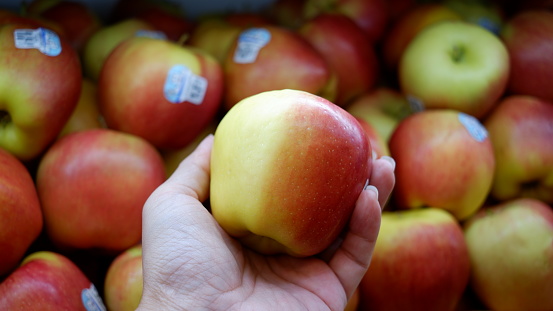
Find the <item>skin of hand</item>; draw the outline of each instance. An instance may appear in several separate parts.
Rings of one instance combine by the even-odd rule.
[[[202,203],[209,199],[210,157],[214,137],[210,134],[179,166],[166,182],[152,193],[143,208],[143,294],[138,310],[343,310],[348,300],[353,294],[370,263],[380,226],[381,208],[386,203],[395,183],[394,173],[395,163],[389,156],[374,160],[369,185],[361,192],[348,226],[339,240],[320,256],[298,258],[285,255],[265,256],[244,247],[223,230]]]

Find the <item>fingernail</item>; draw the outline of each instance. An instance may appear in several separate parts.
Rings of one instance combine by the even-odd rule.
[[[373,185],[368,185],[363,189],[366,190],[372,191],[376,194],[377,198],[379,193],[377,188]]]
[[[392,166],[393,169],[395,169],[396,165],[396,163],[394,159],[392,157],[388,156],[382,156],[381,159],[388,161]]]

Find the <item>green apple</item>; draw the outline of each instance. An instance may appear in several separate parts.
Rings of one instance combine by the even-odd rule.
[[[394,203],[400,208],[418,208],[428,206],[446,209],[460,220],[466,219],[480,208],[487,198],[491,188],[495,169],[495,158],[492,144],[485,128],[475,117],[451,109],[435,109],[420,112],[409,116],[401,121],[390,139],[389,145],[391,154],[396,162],[396,182],[393,194]]]
[[[496,160],[496,168],[491,192],[492,196],[499,200],[504,200],[522,197],[532,197],[553,205],[553,103],[533,96],[517,95],[511,95],[502,99],[484,122],[489,134],[494,149]]]
[[[492,310],[553,310],[553,295],[551,295],[553,287],[553,211],[551,207],[539,200],[527,198],[502,201],[481,210],[464,224],[464,231],[471,262],[471,287],[480,299]]]
[[[455,311],[469,282],[470,268],[469,256],[462,228],[456,219],[449,213],[440,208],[431,207],[404,211],[383,212],[380,230],[370,265],[360,284],[360,311],[370,310],[375,311],[418,310]]]
[[[105,276],[104,287],[104,300],[107,308],[111,311],[134,311],[138,306],[142,297],[143,285],[142,258],[142,245],[138,244],[129,248],[116,256],[109,266]]]
[[[51,30],[21,23],[0,25],[0,88],[0,147],[5,149],[24,161],[35,159],[55,140],[77,105],[81,87],[81,70],[79,57],[68,41]]]
[[[425,108],[445,108],[454,109],[481,118],[489,112],[500,97],[504,94],[509,76],[509,55],[505,46],[498,37],[482,27],[474,24],[462,21],[445,21],[425,28],[412,39],[402,55],[399,66],[398,75],[401,89],[407,96],[423,103]]]
[[[30,246],[36,239],[42,231],[43,221],[42,212],[38,196],[33,179],[30,173],[20,160],[8,152],[0,148],[0,244],[2,248],[2,256],[0,256],[0,277],[4,276],[17,266],[27,251]]]
[[[210,200],[213,215],[223,229],[249,247],[264,254],[285,253],[299,257],[317,254],[329,246],[337,237],[350,217],[357,199],[367,182],[372,166],[371,147],[366,134],[355,118],[338,106],[319,96],[300,90],[276,90],[259,93],[244,99],[231,108],[223,118],[216,129],[211,159],[211,177]]]

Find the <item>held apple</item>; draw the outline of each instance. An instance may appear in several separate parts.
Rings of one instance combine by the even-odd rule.
[[[479,209],[487,198],[491,188],[495,169],[495,158],[492,144],[483,125],[475,118],[467,114],[453,110],[443,109],[434,109],[416,113],[404,119],[397,127],[390,139],[389,145],[391,154],[396,162],[396,182],[393,194],[393,199],[398,208],[418,208],[429,206],[445,209],[452,213],[457,219],[462,220],[467,218]]]
[[[244,29],[234,41],[223,65],[225,76],[225,83],[224,106],[227,110],[244,98],[266,91],[285,89],[295,89],[315,94],[332,101],[336,94],[336,80],[333,76],[332,70],[320,53],[303,37],[297,32],[278,26],[270,25],[262,27],[255,27]]]
[[[537,199],[523,198],[504,201],[485,208],[469,219],[464,225],[465,236],[471,261],[471,285],[478,297],[492,310],[553,310],[553,304],[553,242],[553,211],[551,207]]]
[[[35,185],[30,173],[20,160],[6,151],[0,148],[0,244],[2,248],[2,254],[0,257],[0,277],[5,275],[10,272],[17,266],[29,247],[42,231],[43,223],[41,207]]]
[[[368,179],[372,166],[371,147],[366,134],[357,121],[343,109],[323,98],[304,91],[292,90],[277,90],[259,93],[240,101],[224,116],[216,130],[211,159],[211,180],[210,195],[211,211],[221,227],[248,247],[265,254],[286,253],[298,257],[314,255],[325,249],[334,241],[349,219],[356,201]]]
[[[182,46],[171,41],[142,37],[134,37],[126,40],[117,46],[105,61],[98,84],[100,110],[109,128],[133,134],[142,137],[160,149],[180,149],[192,141],[214,118],[220,106],[223,92],[223,74],[221,66],[213,57],[202,51],[195,48]]]
[[[501,38],[505,44],[510,55],[511,74],[509,79],[508,90],[511,94],[530,95],[540,97],[546,100],[553,102],[553,57],[553,14],[550,10],[543,9],[541,10],[529,10],[521,11],[507,21],[501,34]]]
[[[405,211],[383,212],[380,230],[370,265],[360,284],[360,311],[370,310],[374,311],[433,310],[440,311],[455,310],[469,282],[470,268],[469,255],[461,226],[451,214],[439,208],[423,208]]]
[[[521,197],[532,197],[553,205],[553,103],[532,96],[512,95],[504,98],[490,114],[484,123],[489,133],[495,153],[496,168],[491,192],[492,196],[499,200],[506,200]]]
[[[104,301],[109,311],[134,311],[138,306],[142,297],[143,285],[142,260],[142,246],[138,244],[117,255],[110,265],[106,273],[104,284]]]
[[[427,108],[446,108],[458,110],[482,119],[493,107],[496,102],[504,93],[509,76],[509,55],[505,46],[498,37],[480,26],[466,22],[456,21],[445,21],[425,28],[415,36],[405,50],[400,60],[398,73],[401,89],[408,97],[421,102]]]
[[[122,251],[138,243],[141,237],[142,207],[148,197],[166,178],[162,158],[156,149],[146,141],[133,135],[108,129],[92,129],[67,135],[56,141],[44,155],[39,163],[36,179],[36,184],[44,215],[46,233],[55,246],[65,249],[95,249],[108,254]]]
[[[0,147],[7,150],[23,161],[31,160],[39,156],[56,138],[77,105],[81,87],[81,70],[79,57],[76,52],[66,40],[47,28],[33,28],[26,24],[5,24],[0,27],[0,101],[0,122],[1,126]]]
[[[50,251],[40,251],[32,253],[25,257],[20,266],[0,284],[0,310],[30,310],[55,311],[62,310],[99,311],[105,311],[106,309],[95,287],[77,265],[68,258],[58,253]]]
[[[372,89],[376,82],[377,74],[379,70],[377,57],[373,43],[368,40],[361,29],[349,18],[342,14],[322,13],[305,22],[298,30],[315,48],[322,55],[336,75],[337,83],[336,97],[333,102],[343,107],[362,94]]]

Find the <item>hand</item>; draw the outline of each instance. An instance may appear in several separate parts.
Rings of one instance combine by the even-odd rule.
[[[348,300],[356,289],[370,262],[380,225],[381,208],[387,200],[394,185],[394,161],[390,158],[374,160],[369,186],[359,195],[350,223],[339,243],[321,257],[297,258],[285,255],[265,256],[244,247],[222,229],[202,203],[208,199],[210,175],[210,157],[213,139],[210,134],[179,166],[172,176],[152,194],[144,206],[143,215],[143,269],[144,281],[143,294],[139,310],[343,310]]]

